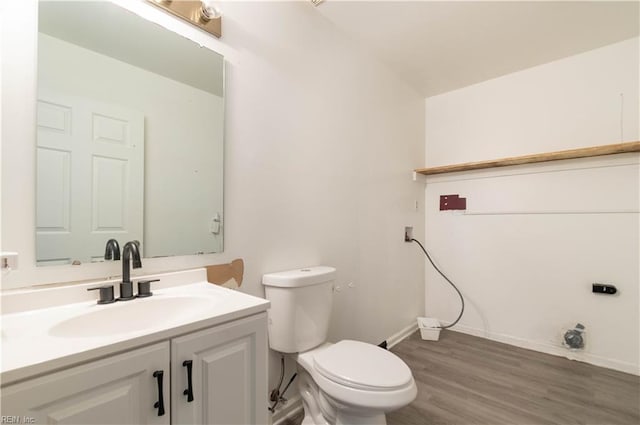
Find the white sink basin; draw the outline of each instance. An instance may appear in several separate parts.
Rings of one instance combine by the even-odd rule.
[[[49,335],[57,337],[77,338],[100,337],[149,330],[171,324],[184,322],[201,315],[206,312],[212,310],[219,301],[209,298],[170,296],[153,296],[148,298],[134,300],[105,305],[94,305],[81,314],[67,319],[55,325],[49,329]]]

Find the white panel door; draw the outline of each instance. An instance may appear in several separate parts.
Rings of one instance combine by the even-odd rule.
[[[45,93],[39,95],[37,119],[37,209],[36,218],[37,258],[38,264],[65,264],[77,260],[85,262],[102,258],[106,241],[111,238],[117,239],[121,245],[130,240],[143,240],[144,132],[144,118],[141,113],[118,106],[105,104],[82,98]]]
[[[22,423],[49,424],[170,424],[169,381],[169,342],[164,342],[79,366],[3,388],[1,397],[2,415],[18,416]],[[163,415],[159,415],[159,408],[154,406],[160,401],[157,375],[157,371],[162,371],[162,393],[165,411]]]
[[[255,316],[177,338],[172,340],[172,424],[223,424],[227,425],[264,424],[268,423],[267,406],[267,355],[266,312]],[[188,369],[185,365],[185,361],[192,361],[192,401],[188,401]]]

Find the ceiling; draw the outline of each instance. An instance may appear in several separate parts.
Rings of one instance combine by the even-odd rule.
[[[495,2],[475,1],[362,1],[326,0],[317,7],[317,11],[385,63],[418,92],[427,97],[453,90],[483,81],[638,36],[640,25],[640,2],[636,1],[577,1],[561,2],[539,1],[499,1]]]

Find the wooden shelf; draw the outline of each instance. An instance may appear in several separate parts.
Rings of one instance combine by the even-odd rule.
[[[490,160],[449,165],[443,166],[424,168],[413,170],[417,173],[425,175],[430,175],[465,171],[518,165],[569,159],[583,158],[616,154],[634,152],[640,152],[640,141],[630,142],[576,149],[544,153]]]

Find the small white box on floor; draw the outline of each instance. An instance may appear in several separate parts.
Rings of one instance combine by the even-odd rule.
[[[421,335],[421,338],[424,340],[438,341],[441,328],[438,320],[433,318],[419,317],[418,316],[417,320]]]

